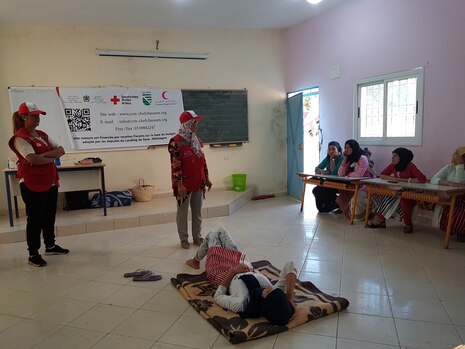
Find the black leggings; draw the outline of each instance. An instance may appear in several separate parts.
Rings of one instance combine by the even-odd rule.
[[[320,186],[316,186],[312,191],[315,197],[316,206],[319,212],[329,212],[339,207],[338,206],[335,201],[338,195],[339,191],[338,189],[329,188]]]
[[[40,239],[41,230],[43,234],[44,243],[46,247],[53,247],[55,244],[55,219],[57,206],[58,186],[53,186],[48,190],[44,192],[34,192],[28,189],[24,183],[20,183],[20,187],[22,198],[26,206],[27,222],[26,228],[28,249],[30,255],[37,255],[41,245]]]

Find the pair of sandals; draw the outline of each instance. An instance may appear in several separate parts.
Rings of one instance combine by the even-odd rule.
[[[163,278],[162,277],[161,275],[154,274],[152,271],[148,270],[140,269],[138,269],[133,272],[125,273],[123,276],[126,278],[132,277],[134,282],[135,281],[157,281]]]

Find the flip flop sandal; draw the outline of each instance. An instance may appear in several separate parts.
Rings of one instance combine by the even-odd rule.
[[[154,274],[153,272],[149,272],[149,273],[139,276],[137,276],[133,277],[133,281],[157,281],[163,278],[162,277],[161,275]]]
[[[124,276],[126,278],[140,276],[144,275],[148,273],[151,273],[151,271],[142,269],[138,269],[133,272],[125,273]]]

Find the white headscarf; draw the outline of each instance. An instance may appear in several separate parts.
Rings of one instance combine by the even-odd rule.
[[[199,157],[201,157],[203,152],[201,148],[200,142],[197,136],[191,129],[192,125],[196,120],[192,119],[181,124],[181,126],[178,133],[181,137],[185,139],[186,142],[190,143],[191,147],[195,154]]]

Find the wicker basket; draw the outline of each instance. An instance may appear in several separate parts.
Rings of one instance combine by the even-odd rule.
[[[130,189],[133,195],[135,200],[138,202],[147,202],[152,200],[152,198],[155,188],[153,185],[145,185],[144,183],[144,179],[140,177],[139,182],[139,186],[134,187]]]

